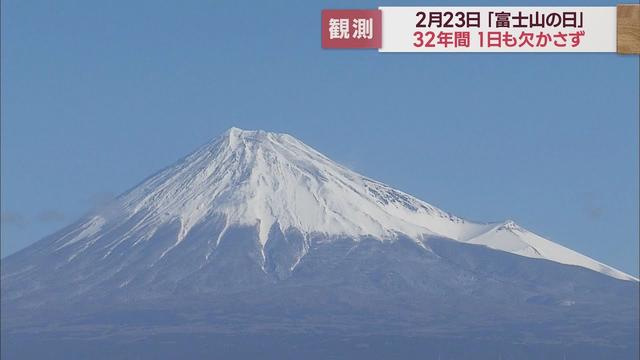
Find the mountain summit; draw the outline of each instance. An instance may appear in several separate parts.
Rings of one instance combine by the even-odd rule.
[[[405,235],[420,244],[429,236],[436,236],[492,248],[524,256],[546,259],[565,264],[577,265],[621,279],[638,280],[633,277],[529,232],[510,221],[499,223],[476,223],[462,219],[407,194],[345,168],[290,135],[233,128],[176,164],[150,178],[119,198],[108,214],[96,213],[75,229],[58,240],[56,250],[72,247],[76,249],[69,255],[69,261],[84,252],[99,249],[107,258],[118,246],[131,246],[150,240],[157,231],[168,224],[175,224],[179,229],[174,242],[165,247],[159,258],[167,256],[184,241],[195,227],[202,226],[212,219],[223,222],[223,229],[193,261],[207,261],[212,252],[225,239],[225,230],[234,225],[255,227],[258,231],[260,246],[265,246],[274,227],[281,232],[295,229],[307,237],[312,235],[362,237],[389,240]],[[107,245],[99,241],[107,231],[126,223],[132,229]],[[114,219],[114,208],[119,210]]]
[[[568,351],[583,359],[597,358],[603,352],[619,359],[637,355],[638,281],[633,277],[539,236],[512,222],[478,223],[462,219],[405,193],[343,167],[290,135],[232,128],[173,165],[153,175],[109,204],[2,261],[2,334],[16,343],[39,343],[41,336],[84,342],[83,336],[117,343],[124,349],[132,344],[120,341],[142,331],[150,337],[173,332],[188,337],[186,349],[198,341],[190,332],[198,332],[205,341],[198,344],[208,349],[214,343],[225,348],[277,332],[304,335],[301,344],[315,341],[315,336],[348,337],[398,336],[402,339],[429,339],[439,345],[459,338],[478,339],[473,358],[495,358],[495,346],[523,359],[517,347],[529,344],[545,350],[537,355]],[[444,346],[448,358],[470,358],[456,353],[458,347]],[[20,346],[7,353],[12,358],[21,351],[45,347]],[[47,351],[33,357],[50,357]],[[564,345],[582,343],[577,349]]]

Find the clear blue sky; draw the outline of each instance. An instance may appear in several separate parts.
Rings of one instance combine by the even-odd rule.
[[[232,126],[290,133],[341,163],[458,215],[475,220],[494,221],[510,218],[548,238],[638,276],[638,179],[639,57],[600,54],[381,54],[374,51],[321,50],[320,45],[320,11],[324,8],[373,8],[395,2],[312,2],[128,1],[33,1],[7,0],[2,2],[2,251],[3,257],[68,224],[105,198],[118,194]],[[554,5],[555,1],[484,1],[457,2],[461,5]],[[615,5],[615,1],[564,1],[565,5]],[[402,5],[435,5],[444,3],[429,1],[401,1]]]

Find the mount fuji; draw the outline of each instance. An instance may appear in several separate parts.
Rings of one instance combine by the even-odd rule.
[[[181,355],[193,358],[392,358],[493,359],[497,358],[540,359],[638,358],[638,279],[528,231],[512,221],[483,223],[466,220],[340,165],[290,135],[232,128],[206,145],[65,228],[2,260],[2,355],[11,358],[174,358]]]

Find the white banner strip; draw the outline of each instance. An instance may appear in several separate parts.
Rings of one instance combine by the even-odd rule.
[[[385,52],[616,52],[616,7],[380,7],[382,14],[382,46],[378,51]]]

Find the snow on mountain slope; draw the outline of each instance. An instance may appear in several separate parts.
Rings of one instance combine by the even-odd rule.
[[[165,249],[161,256],[168,253],[185,239],[190,230],[212,216],[219,216],[225,219],[227,227],[234,225],[258,226],[260,242],[264,247],[274,224],[284,230],[294,228],[305,234],[345,235],[355,238],[367,236],[390,241],[402,233],[420,242],[428,236],[439,236],[470,243],[478,244],[524,256],[542,258],[566,264],[582,266],[620,279],[636,280],[630,276],[527,231],[510,222],[499,224],[483,224],[464,220],[400,191],[356,173],[338,164],[291,136],[261,131],[248,131],[232,128],[209,144],[202,147],[176,164],[156,174],[117,199],[119,211],[114,213],[104,212],[91,217],[77,230],[60,238],[57,245],[61,249],[80,241],[84,243],[81,252],[92,246],[104,232],[104,227],[112,227],[137,219],[129,232],[109,245],[112,249],[135,234],[136,242],[147,241],[163,224],[179,221],[180,229],[174,244]]]
[[[572,250],[550,241],[519,226],[512,221],[507,221],[497,225],[488,231],[484,233],[467,240],[468,243],[484,245],[494,249],[505,251],[524,256],[552,260],[561,263],[581,266],[617,278],[627,280],[638,280],[627,274],[599,262]]]

